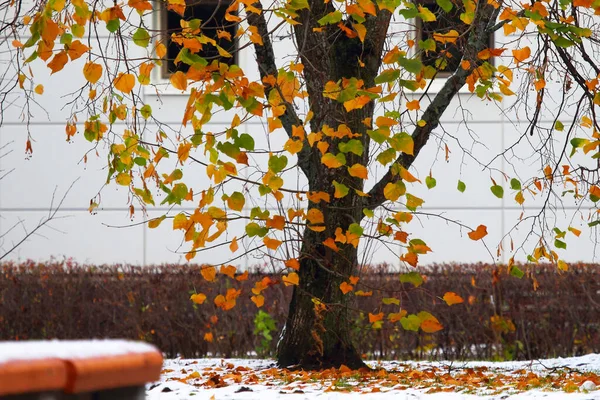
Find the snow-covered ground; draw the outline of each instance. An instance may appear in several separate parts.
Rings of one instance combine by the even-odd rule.
[[[316,399],[331,400],[369,399],[384,400],[429,400],[490,399],[600,400],[600,354],[591,354],[581,357],[515,362],[368,362],[374,371],[327,370],[318,372],[290,371],[278,369],[272,360],[213,359],[181,359],[165,360],[161,381],[148,386],[148,400],[212,399],[269,400],[281,399],[292,400]]]

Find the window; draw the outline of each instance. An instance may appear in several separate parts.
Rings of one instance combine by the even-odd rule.
[[[460,16],[464,11],[462,2],[452,1],[453,7],[448,14],[434,1],[430,0],[420,0],[421,6],[432,12],[436,17],[436,21],[425,22],[418,18],[417,25],[417,40],[425,41],[429,39],[433,40],[433,33],[440,33],[444,34],[452,30],[458,31],[459,37],[455,43],[445,43],[435,42],[436,46],[435,51],[422,52],[421,56],[421,60],[424,65],[433,67],[438,70],[437,77],[446,77],[453,73],[460,65],[462,54],[462,49],[467,45],[468,35],[461,35],[470,27],[461,21]],[[489,42],[489,47],[492,48],[494,43],[493,35],[490,35]],[[489,62],[494,62],[491,58]]]
[[[166,61],[163,66],[163,77],[167,77],[174,72],[179,71],[185,72],[191,67],[187,64],[181,62],[176,65],[174,61],[181,50],[182,46],[172,40],[171,34],[182,32],[181,21],[201,20],[202,34],[216,41],[218,45],[234,56],[232,57],[221,57],[216,47],[210,44],[203,44],[201,50],[196,53],[210,63],[215,59],[231,65],[237,62],[237,41],[235,37],[238,28],[237,23],[225,20],[226,12],[231,3],[229,0],[186,0],[186,8],[183,16],[163,6],[161,13],[161,25],[163,32],[163,42],[167,47]],[[230,36],[231,40],[227,40],[226,36]]]

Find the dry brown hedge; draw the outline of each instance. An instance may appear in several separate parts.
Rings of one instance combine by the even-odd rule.
[[[399,282],[398,273],[390,273],[384,265],[362,275],[358,289],[379,288],[372,296],[357,299],[353,331],[357,345],[367,358],[400,359],[432,358],[455,359],[526,359],[576,355],[600,351],[600,266],[587,264],[572,265],[569,273],[559,273],[553,265],[528,266],[526,277],[519,279],[507,274],[505,267],[481,264],[461,265],[433,265],[424,273],[427,282],[417,289]],[[254,319],[258,309],[249,299],[251,286],[265,273],[256,272],[248,281],[238,282],[219,274],[216,283],[207,283],[200,275],[198,266],[157,266],[142,268],[127,265],[93,266],[62,262],[41,264],[27,262],[20,264],[6,263],[1,266],[0,287],[0,340],[69,339],[99,337],[141,339],[156,344],[167,356],[200,357],[205,356],[244,357],[254,353],[262,339],[254,333]],[[369,312],[395,312],[398,306],[381,306],[382,297],[398,297],[408,312],[430,311],[446,327],[433,335],[403,330],[399,323],[385,323],[382,329],[372,329],[367,316]],[[280,284],[263,291],[266,299],[263,309],[282,327],[291,290]],[[215,307],[211,300],[231,286],[242,290],[237,307],[225,312]],[[440,299],[446,291],[456,292],[465,299],[465,303],[449,307]],[[193,305],[189,298],[194,291],[206,293],[209,300],[201,306]],[[275,332],[266,353],[273,354],[277,337]],[[204,339],[205,333],[212,333],[214,339],[211,343]]]

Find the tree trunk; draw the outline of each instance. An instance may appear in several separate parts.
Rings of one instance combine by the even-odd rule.
[[[347,305],[351,297],[343,294],[339,286],[353,271],[357,263],[357,250],[352,246],[346,246],[337,253],[322,245],[321,235],[306,228],[303,241],[302,255],[313,255],[302,258],[300,264],[300,283],[294,289],[287,320],[278,347],[277,361],[281,367],[300,366],[307,369],[316,369],[338,367],[343,364],[353,369],[357,369],[365,366],[351,339],[351,322],[349,318]]]

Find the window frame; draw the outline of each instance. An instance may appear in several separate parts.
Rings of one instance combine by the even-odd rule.
[[[159,9],[157,15],[156,26],[158,26],[159,32],[160,42],[166,46],[167,50],[167,54],[162,60],[162,64],[159,69],[159,79],[164,81],[169,80],[173,72],[169,72],[169,58],[168,49],[171,42],[171,34],[168,29],[168,13],[171,11],[167,9],[167,2],[160,1]],[[190,7],[188,4],[196,5],[200,3],[204,3],[208,5],[213,5],[221,7],[229,7],[232,2],[227,0],[186,0],[186,7]],[[232,34],[232,59],[231,64],[239,64],[239,40]],[[235,26],[236,33],[239,27],[239,22],[224,21]],[[237,10],[231,14],[238,15],[238,11]]]

